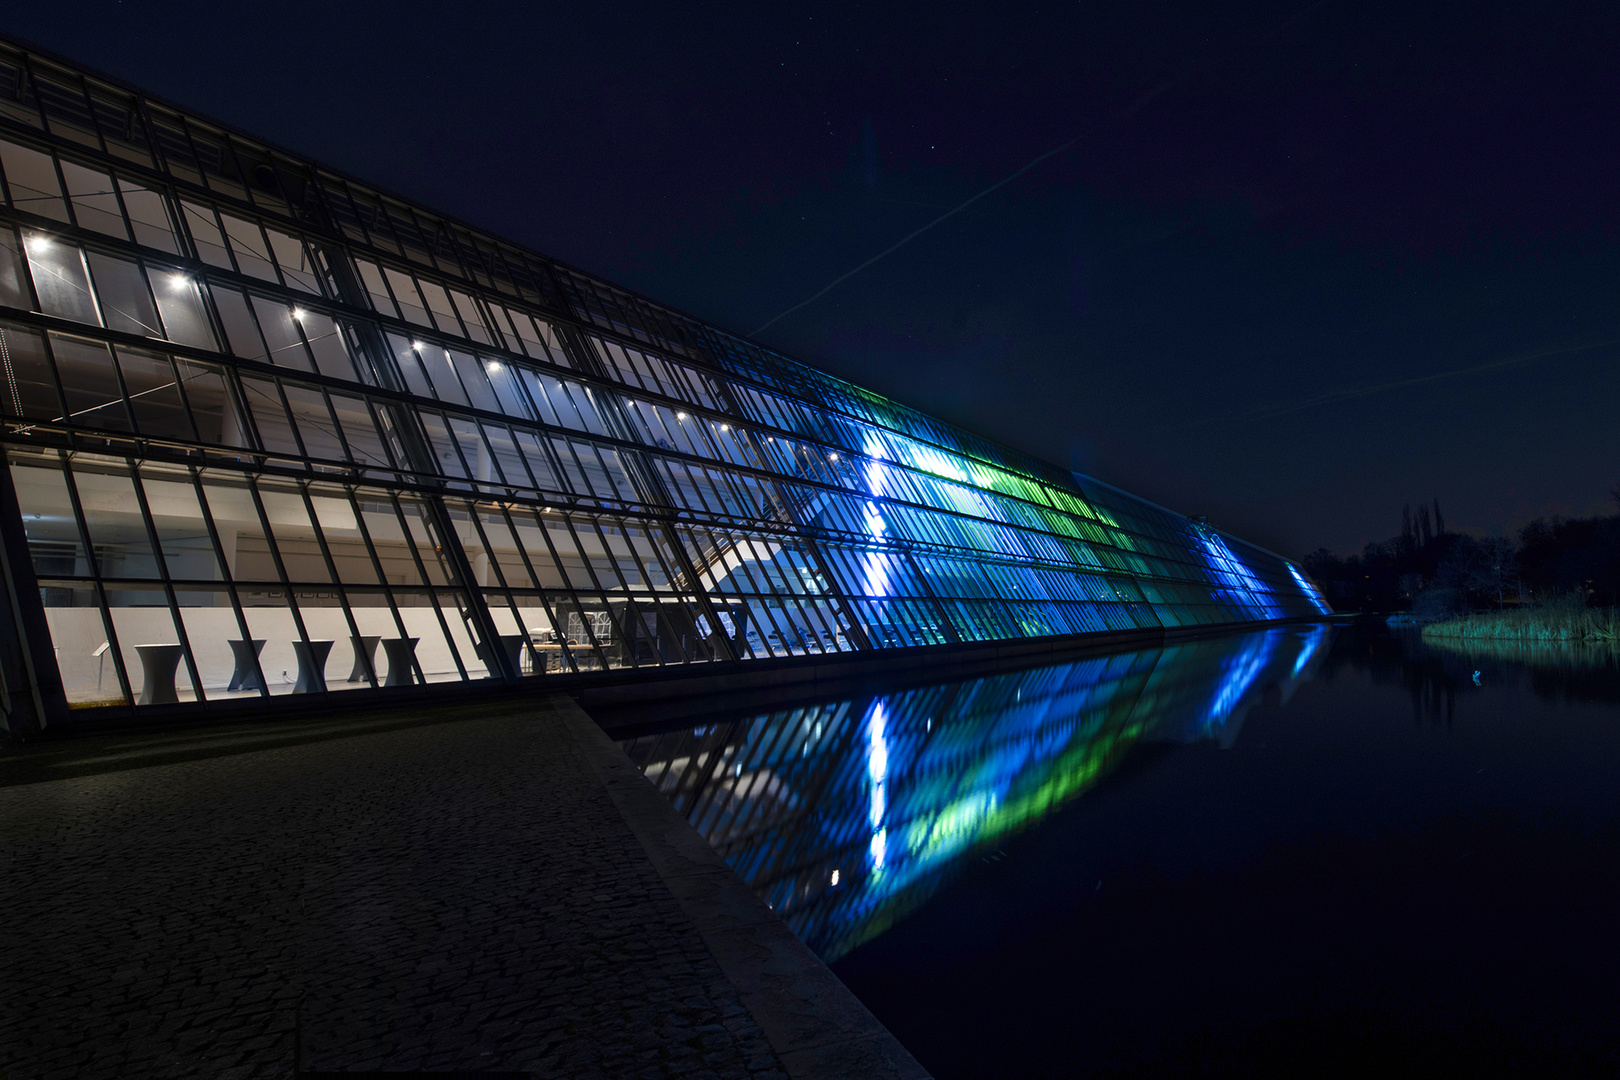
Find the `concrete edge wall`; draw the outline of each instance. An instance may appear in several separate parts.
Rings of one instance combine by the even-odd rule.
[[[561,694],[553,698],[557,711],[655,868],[754,1017],[792,1080],[927,1080],[929,1075],[898,1041],[723,860],[585,712]]]

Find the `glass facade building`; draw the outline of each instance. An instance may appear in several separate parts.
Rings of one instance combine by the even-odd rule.
[[[1326,611],[1317,590],[1287,560],[1107,486],[963,431],[533,252],[70,64],[0,41],[0,439],[7,462],[0,511],[10,628],[0,656],[0,697],[14,728],[292,695],[646,669],[1057,635],[1307,617]]]

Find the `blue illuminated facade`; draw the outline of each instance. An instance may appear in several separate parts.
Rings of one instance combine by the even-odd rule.
[[[1,658],[13,728],[211,708],[217,703],[491,680],[499,685],[606,670],[634,671],[1049,636],[1310,617],[1326,610],[1313,585],[1287,560],[1102,484],[963,431],[480,230],[59,60],[0,42],[0,432],[7,465],[0,507],[11,615]]]

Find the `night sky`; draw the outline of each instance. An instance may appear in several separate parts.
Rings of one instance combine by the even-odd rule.
[[[1515,529],[1537,514],[1614,512],[1608,492],[1620,479],[1620,66],[1613,60],[1620,15],[1612,5],[1348,3],[1286,4],[795,5],[143,3],[12,4],[6,31],[644,293],[835,374],[1297,557],[1322,545],[1345,553],[1398,532],[1401,504],[1438,496],[1449,527],[1487,535]],[[775,318],[941,215],[1056,149],[1025,172],[786,317]]]

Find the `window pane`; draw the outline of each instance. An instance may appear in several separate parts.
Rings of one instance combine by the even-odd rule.
[[[409,391],[418,396],[429,398],[433,397],[432,389],[423,372],[420,357],[410,341],[393,334],[388,334],[387,338],[394,356],[395,361]]]
[[[312,367],[290,309],[284,304],[256,296],[251,298],[254,310],[269,350],[270,358],[273,363],[303,371],[311,371]]]
[[[481,343],[493,345],[497,343],[490,335],[484,323],[483,318],[471,296],[453,289],[449,291],[454,301],[457,312],[471,337]]]
[[[63,418],[54,380],[41,337],[37,332],[22,327],[0,324],[0,360],[3,364],[4,387],[0,391],[4,412],[9,416],[36,420],[57,421]]]
[[[451,306],[447,295],[442,287],[430,281],[418,280],[418,284],[440,330],[458,336],[465,336],[461,326]]]
[[[305,310],[298,319],[320,372],[326,375],[352,381],[356,379],[356,371],[346,349],[343,337],[334,321],[325,315],[317,312]]]
[[[179,254],[179,248],[174,237],[164,199],[160,194],[120,177],[118,183],[136,243],[173,254]]]
[[[410,276],[389,268],[384,268],[387,280],[399,305],[402,316],[408,321],[424,326],[433,326],[421,301],[413,280]]]
[[[351,458],[358,463],[387,469],[390,464],[384,444],[377,432],[370,413],[363,399],[331,393],[330,399],[349,449]]]
[[[117,353],[137,431],[146,436],[187,440],[195,439],[179,390],[174,373],[165,355],[119,346]]]
[[[125,464],[80,457],[72,463],[73,480],[77,487],[91,543],[104,578],[157,578],[160,574]]]
[[[78,248],[37,233],[25,234],[24,246],[43,312],[94,325],[99,324],[87,274]]]
[[[228,270],[234,269],[222,235],[212,210],[190,202],[182,201],[182,215],[201,259],[208,264]]]
[[[132,431],[112,357],[104,344],[52,333],[50,342],[67,399],[68,418],[73,425],[117,431]]]
[[[26,310],[32,306],[28,294],[23,268],[22,248],[15,230],[0,226],[0,305]]]
[[[69,218],[52,160],[49,156],[36,150],[0,140],[0,165],[3,169],[13,205],[18,210],[54,219],[66,223]]]
[[[215,285],[211,290],[220,319],[229,341],[229,351],[236,356],[254,360],[264,361],[268,359],[254,318],[248,306],[247,299],[241,292]]]
[[[272,228],[266,227],[265,231],[278,264],[288,285],[294,288],[317,295],[321,292],[311,258],[302,241]]]
[[[306,453],[313,457],[334,461],[345,461],[346,455],[338,438],[334,422],[319,391],[284,383],[283,389],[290,409],[304,443]]]
[[[63,160],[60,165],[73,203],[75,216],[80,226],[124,240],[129,239],[111,178],[108,174]]]
[[[188,403],[201,441],[217,445],[246,446],[240,422],[221,373],[213,367],[177,358],[175,362],[179,373],[183,392]]]
[[[171,579],[214,581],[223,579],[216,555],[189,475],[180,470],[158,472],[148,466],[141,479],[167,571]],[[234,620],[226,627],[236,637]]]
[[[484,365],[485,373],[498,398],[498,410],[509,416],[525,419],[532,419],[532,414],[518,381],[517,374],[510,365],[499,361],[489,360]]]
[[[265,380],[244,376],[241,381],[247,404],[252,414],[262,447],[269,452],[300,457],[300,451],[275,384]]]
[[[219,348],[208,322],[197,283],[184,273],[148,266],[148,272],[159,311],[168,339],[201,348],[212,350]]]
[[[498,413],[502,409],[491,388],[485,367],[491,364],[498,369],[502,366],[493,361],[484,362],[467,353],[451,350],[450,354],[462,384],[470,398],[473,407]]]
[[[311,523],[301,491],[260,483],[260,493],[266,515],[291,582],[330,583],[331,577]]]
[[[454,365],[449,352],[443,348],[435,345],[426,345],[417,352],[424,368],[432,382],[436,396],[445,401],[465,405],[469,403],[454,369]]]
[[[363,283],[372,301],[373,305],[378,312],[387,316],[398,317],[398,311],[388,293],[382,277],[381,269],[374,263],[357,259],[356,263]]]
[[[104,325],[111,329],[148,337],[163,338],[153,300],[148,290],[144,275],[135,263],[91,252],[88,258],[103,313]]]
[[[257,224],[223,213],[220,217],[241,272],[273,283],[278,280],[264,240]]]
[[[22,516],[27,523],[27,540],[36,575],[43,577],[89,576],[88,549],[80,534],[68,494],[61,460],[54,451],[37,454],[9,451],[12,477]]]

